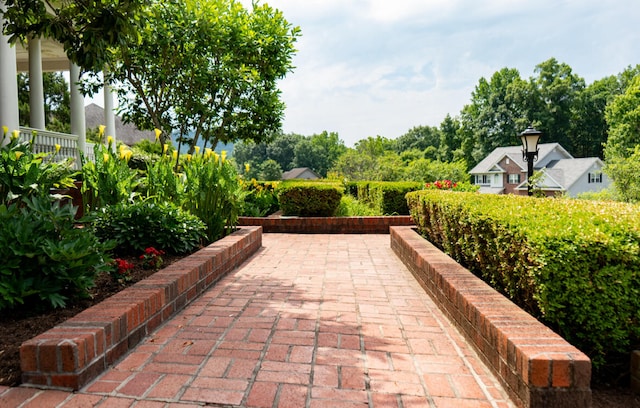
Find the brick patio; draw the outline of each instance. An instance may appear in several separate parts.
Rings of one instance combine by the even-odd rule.
[[[0,407],[189,407],[194,406],[255,407],[514,407],[498,381],[482,363],[473,350],[443,315],[390,248],[389,235],[319,235],[263,234],[263,247],[240,268],[232,272],[144,340],[112,368],[76,393],[28,388],[0,388]]]

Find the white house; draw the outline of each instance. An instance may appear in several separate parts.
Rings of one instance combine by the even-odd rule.
[[[40,151],[53,151],[58,143],[65,149],[88,152],[92,149],[86,145],[86,129],[84,111],[84,97],[76,85],[81,71],[79,67],[68,60],[61,44],[46,38],[33,38],[28,41],[26,48],[19,44],[9,44],[9,37],[3,34],[5,2],[0,0],[0,126],[6,126],[10,132],[18,129],[23,139],[30,140],[34,130],[37,134],[36,144]],[[45,128],[44,96],[42,76],[44,72],[58,72],[69,71],[71,87],[70,91],[71,101],[71,135],[49,132]],[[28,72],[30,88],[30,128],[19,127],[17,76],[18,72]],[[116,138],[115,117],[113,106],[113,98],[109,88],[105,85],[104,94],[105,115],[103,123],[106,127],[106,134]]]
[[[543,176],[539,187],[549,196],[560,194],[565,194],[572,196],[585,192],[601,190],[610,186],[610,180],[602,171],[604,164],[598,157],[584,158],[573,158],[559,143],[538,144],[539,151],[538,158],[534,165],[534,170],[543,172]],[[507,194],[527,195],[527,164],[523,159],[521,146],[498,147],[486,157],[469,172],[473,177],[473,182],[480,186],[480,193]]]

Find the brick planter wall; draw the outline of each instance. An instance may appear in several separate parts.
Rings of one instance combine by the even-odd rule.
[[[591,407],[591,392],[590,388],[591,368],[590,359],[555,333],[532,317],[434,246],[409,227],[391,227],[391,245],[393,250],[412,272],[421,285],[473,346],[484,361],[494,372],[517,405],[522,407],[543,408],[556,408]]]
[[[135,284],[95,306],[84,311],[60,325],[22,344],[20,350],[23,383],[42,387],[77,390],[97,376],[136,345],[148,334],[198,296],[225,274],[238,266],[262,246],[262,231],[260,227],[242,227],[238,231],[179,261],[157,272],[150,277]]]
[[[266,218],[258,217],[239,217],[239,225],[252,226],[262,226],[264,233],[319,233],[330,234],[334,233],[349,234],[389,234],[389,226],[409,226],[414,224],[410,216],[358,217],[284,217],[283,216]]]

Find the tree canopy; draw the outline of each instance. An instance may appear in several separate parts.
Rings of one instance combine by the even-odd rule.
[[[291,69],[295,42],[300,30],[288,23],[281,12],[267,5],[254,5],[250,12],[235,0],[179,1],[152,1],[147,10],[150,17],[139,33],[141,39],[136,47],[120,47],[115,50],[112,69],[107,72],[108,79],[118,85],[120,111],[124,120],[133,122],[142,129],[161,128],[164,139],[177,129],[183,137],[193,135],[188,140],[192,149],[200,138],[214,147],[219,141],[226,143],[239,140],[262,141],[280,129],[284,107],[277,84]]]

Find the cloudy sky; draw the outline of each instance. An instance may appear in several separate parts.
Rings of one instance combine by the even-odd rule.
[[[281,10],[288,21],[301,28],[302,34],[297,43],[298,52],[294,59],[295,71],[281,82],[282,96],[287,105],[283,131],[309,135],[325,130],[337,132],[348,147],[368,136],[398,137],[417,125],[438,126],[447,113],[455,117],[470,100],[470,95],[481,77],[488,78],[503,67],[517,68],[524,79],[533,76],[536,65],[553,57],[569,66],[588,83],[620,72],[630,65],[640,64],[640,0],[277,0],[261,0]],[[251,0],[240,0],[250,6]]]

